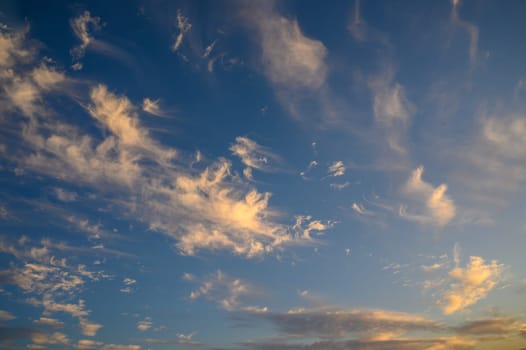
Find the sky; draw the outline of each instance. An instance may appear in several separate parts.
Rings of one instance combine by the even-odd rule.
[[[167,349],[244,350],[526,350],[526,93],[526,2],[478,0],[396,1],[362,0],[330,1],[83,1],[6,1],[0,3],[0,349],[162,350]]]

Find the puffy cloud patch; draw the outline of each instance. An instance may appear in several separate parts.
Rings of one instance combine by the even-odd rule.
[[[62,328],[64,325],[64,323],[58,319],[46,317],[41,317],[37,320],[34,320],[33,323],[40,325],[49,327],[54,328]]]
[[[439,226],[443,226],[450,222],[455,217],[456,209],[453,200],[446,194],[447,188],[447,184],[442,184],[435,188],[429,183],[422,179],[424,168],[421,166],[414,170],[404,186],[403,191],[417,203],[426,209],[417,214],[412,214],[407,212],[405,207],[400,207],[400,215],[406,219],[422,223],[430,223]]]
[[[278,14],[269,2],[251,10],[251,20],[257,29],[261,42],[261,59],[263,63],[265,73],[269,80],[281,87],[319,89],[325,82],[328,70],[325,60],[327,55],[327,49],[321,41],[307,37],[302,31],[296,19],[290,19]]]
[[[16,319],[16,317],[12,314],[9,312],[4,310],[0,310],[0,321],[8,321]]]
[[[485,298],[488,294],[499,282],[504,266],[495,260],[487,263],[483,258],[476,256],[471,256],[469,262],[465,268],[456,267],[449,272],[450,283],[440,302],[444,314],[452,314],[462,310],[476,303],[480,300]]]
[[[330,176],[334,176],[334,177],[338,176],[342,176],[345,174],[346,168],[343,162],[341,161],[335,161],[335,162],[331,164],[328,168],[328,172]]]

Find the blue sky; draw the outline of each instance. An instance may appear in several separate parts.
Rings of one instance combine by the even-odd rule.
[[[249,350],[344,349],[359,350],[524,349],[526,342],[526,232],[524,190],[526,175],[526,86],[524,1],[350,1],[324,3],[312,1],[190,1],[72,2],[4,1],[0,6],[0,349],[208,349]]]

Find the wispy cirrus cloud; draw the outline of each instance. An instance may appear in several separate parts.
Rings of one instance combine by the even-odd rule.
[[[239,157],[244,165],[250,168],[266,172],[275,171],[277,168],[277,164],[280,160],[279,156],[274,153],[268,148],[259,144],[247,137],[242,137],[240,136],[235,139],[235,143],[231,145],[230,149],[234,155]]]
[[[74,62],[72,69],[77,71],[83,69],[83,64],[81,60],[83,59],[87,50],[91,50],[98,53],[112,58],[124,63],[132,69],[137,70],[137,65],[134,58],[124,50],[113,45],[105,41],[99,39],[95,37],[96,33],[100,32],[105,25],[99,16],[92,16],[91,11],[84,11],[83,13],[74,18],[70,19],[70,26],[74,34],[80,42],[80,44],[72,48],[70,52]]]
[[[15,102],[9,94],[3,96],[10,102],[34,106],[30,109],[20,109],[21,113],[33,119],[28,123],[23,120],[12,120],[15,126],[24,130],[18,141],[32,151],[17,155],[8,153],[12,160],[37,173],[60,178],[68,183],[88,185],[95,190],[110,190],[123,211],[139,213],[136,218],[149,224],[151,229],[162,232],[176,240],[176,245],[182,253],[191,255],[202,249],[231,251],[235,254],[251,257],[271,252],[286,245],[305,244],[305,238],[291,233],[292,223],[288,225],[277,221],[278,213],[269,207],[270,193],[261,193],[247,183],[243,183],[231,170],[232,166],[229,160],[221,158],[211,162],[204,169],[198,170],[183,161],[176,149],[162,145],[156,141],[151,132],[142,125],[135,105],[126,97],[110,91],[104,84],[92,86],[87,97],[88,101],[82,105],[105,136],[101,137],[84,132],[80,127],[63,122],[58,111],[45,121],[35,116],[34,108],[44,109],[44,105],[34,104],[37,99],[33,94]],[[261,157],[275,158],[270,151],[252,142],[241,142],[235,150],[245,149],[244,160],[258,169],[267,169]],[[43,91],[37,84],[31,84],[40,102]]]
[[[86,11],[79,16],[71,19],[70,24],[72,29],[74,33],[81,42],[79,45],[71,49],[71,53],[75,59],[80,59],[84,56],[86,48],[94,41],[93,33],[99,31],[102,25],[100,17],[92,17],[90,11]]]
[[[192,24],[190,22],[188,17],[184,16],[180,8],[177,12],[176,21],[176,26],[178,30],[178,34],[174,37],[175,39],[171,47],[172,51],[177,51],[180,47],[182,45],[185,34],[192,28]]]
[[[198,278],[189,274],[184,274],[184,279],[190,282],[200,284],[199,288],[191,292],[189,297],[192,301],[200,298],[215,302],[220,307],[228,311],[233,311],[247,309],[251,310],[255,308],[246,304],[246,300],[251,297],[258,294],[254,286],[240,279],[231,277],[219,270],[214,273],[202,278]]]
[[[316,89],[323,85],[327,76],[328,68],[326,63],[327,49],[321,41],[310,38],[303,33],[296,19],[290,19],[278,13],[272,2],[260,3],[252,8],[247,8],[250,22],[256,27],[261,43],[261,52],[265,75],[275,84],[282,87]]]
[[[452,0],[451,2],[452,6],[451,11],[451,20],[454,25],[459,27],[465,30],[469,37],[469,42],[468,51],[470,63],[472,64],[476,63],[478,50],[479,34],[479,30],[478,26],[471,22],[461,19],[459,15],[459,9],[461,5],[462,1],[460,0]]]
[[[142,106],[142,110],[147,113],[157,116],[161,117],[165,117],[168,115],[167,112],[162,109],[160,105],[160,99],[154,100],[153,100],[149,98],[144,98],[143,101]]]

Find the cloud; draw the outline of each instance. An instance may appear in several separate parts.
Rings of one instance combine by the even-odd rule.
[[[144,98],[143,101],[142,106],[142,110],[148,113],[156,116],[163,117],[167,116],[167,114],[160,106],[160,101],[159,99],[155,100],[151,100],[150,98]]]
[[[431,272],[443,269],[444,268],[443,264],[437,263],[435,263],[431,265],[423,265],[421,266],[421,270],[425,272]]]
[[[39,344],[47,344],[51,345],[55,344],[68,345],[70,341],[68,337],[64,334],[59,332],[55,332],[51,334],[48,334],[40,332],[35,332],[31,335],[31,339],[34,343]]]
[[[330,186],[330,188],[337,190],[342,190],[349,186],[350,184],[351,183],[347,181],[343,183],[332,183],[328,186]]]
[[[136,283],[136,280],[131,278],[125,278],[123,281],[124,284],[130,286],[128,285],[132,285]]]
[[[348,27],[349,32],[350,32],[355,40],[359,42],[362,42],[366,40],[368,35],[368,27],[366,21],[362,18],[361,11],[361,0],[355,0],[353,12]]]
[[[16,317],[12,314],[9,312],[4,310],[0,310],[0,321],[8,321],[16,319]]]
[[[76,297],[87,283],[99,280],[102,275],[87,270],[84,265],[73,266],[68,264],[66,258],[57,258],[54,254],[60,251],[52,251],[53,247],[44,240],[40,246],[34,245],[26,240],[20,240],[15,244],[11,244],[4,239],[0,239],[0,251],[14,256],[16,260],[12,261],[8,269],[0,270],[0,285],[15,285],[24,293],[30,295],[34,306],[43,308],[43,316],[36,324],[53,324],[55,320],[47,316],[57,313],[66,313],[78,319],[81,330],[84,335],[94,336],[102,326],[87,319],[90,313],[86,308],[84,300],[78,299],[78,303],[71,303],[66,301]],[[49,336],[44,334],[37,336],[45,337]]]
[[[178,50],[180,47],[183,41],[185,34],[192,28],[192,24],[190,22],[188,17],[183,16],[182,12],[180,9],[177,11],[176,24],[178,31],[179,31],[171,48],[174,52]]]
[[[54,191],[55,195],[60,201],[65,202],[73,202],[77,200],[78,196],[77,192],[69,191],[65,190],[61,188],[55,188]]]
[[[412,104],[408,101],[403,88],[400,84],[396,83],[391,86],[376,86],[374,83],[375,88],[375,92],[373,100],[373,110],[375,116],[380,123],[391,124],[396,121],[407,122],[412,113]]]
[[[442,184],[435,188],[430,184],[426,182],[422,179],[424,168],[421,166],[414,170],[404,186],[403,191],[417,203],[426,207],[418,214],[411,214],[406,211],[405,207],[400,207],[400,215],[409,220],[424,223],[430,223],[439,226],[443,226],[450,222],[455,217],[456,209],[453,200],[446,194],[447,188],[447,184]]]
[[[64,323],[58,319],[46,317],[41,317],[37,320],[35,320],[32,322],[36,324],[53,328],[62,328],[64,325]]]
[[[479,336],[496,335],[508,335],[516,333],[520,328],[520,323],[516,320],[512,318],[506,317],[496,317],[494,318],[479,319],[467,322],[461,326],[454,328],[458,333],[464,335],[475,335]]]
[[[513,115],[506,118],[491,117],[484,120],[482,133],[484,138],[488,144],[495,148],[500,155],[509,159],[522,159],[526,158],[522,151],[526,145],[526,122],[523,115]]]
[[[453,0],[452,2],[451,19],[453,24],[465,30],[469,36],[469,48],[468,50],[470,62],[472,64],[476,62],[477,56],[479,36],[479,28],[474,24],[470,22],[464,20],[459,17],[458,10],[460,6],[461,1],[457,0]]]
[[[420,315],[415,314],[382,310],[363,310],[357,309],[353,310],[329,309],[292,309],[285,313],[276,313],[270,312],[260,316],[269,320],[276,325],[280,332],[291,335],[300,335],[304,337],[311,336],[316,336],[324,338],[344,337],[353,334],[359,334],[368,336],[389,331],[425,330],[438,328],[439,324]]]
[[[203,58],[205,58],[209,57],[217,42],[217,40],[215,40],[208,46],[207,46],[203,54]]]
[[[238,156],[247,167],[266,172],[273,171],[276,169],[274,163],[279,162],[279,157],[267,148],[246,137],[236,137],[235,143],[231,145],[230,149],[234,155]]]
[[[200,283],[199,288],[191,292],[189,296],[190,299],[195,300],[201,298],[214,302],[220,307],[228,311],[239,310],[244,303],[242,301],[243,299],[257,294],[253,286],[239,279],[231,277],[219,270],[215,272],[215,273],[198,280],[193,280],[191,281]]]
[[[147,338],[142,340],[147,344],[166,345],[173,345],[194,346],[199,347],[203,344],[199,342],[192,339],[195,336],[196,332],[186,334],[178,333],[176,339],[165,339]]]
[[[369,79],[368,86],[372,94],[372,107],[376,123],[384,134],[389,148],[402,155],[407,152],[405,142],[407,130],[411,116],[415,113],[416,108],[406,95],[404,87],[399,83],[395,81],[395,70],[390,65],[375,76]]]
[[[148,131],[140,126],[138,117],[132,104],[126,97],[119,96],[109,91],[105,85],[98,85],[91,90],[90,96],[93,103],[87,108],[91,115],[100,122],[103,126],[111,131],[118,139],[123,147],[134,147],[138,149],[150,152],[163,161],[170,161],[175,155],[175,151],[163,148],[150,138]]]
[[[351,208],[357,213],[361,215],[372,215],[375,214],[371,211],[365,208],[362,204],[354,202]]]
[[[308,216],[304,216],[298,215],[300,216],[296,216],[296,223],[292,228],[296,233],[297,236],[301,237],[310,241],[312,238],[311,233],[316,233],[317,235],[321,235],[327,230],[333,227],[335,223],[333,222],[322,223],[320,220],[313,220],[311,216],[307,215]]]
[[[233,173],[230,161],[222,158],[203,164],[197,169],[194,163],[187,164],[178,150],[162,145],[154,139],[152,133],[142,125],[135,105],[126,97],[110,91],[105,85],[99,84],[90,88],[87,103],[81,103],[100,132],[88,135],[81,127],[65,122],[59,110],[53,110],[44,116],[34,112],[35,101],[39,101],[45,96],[37,83],[30,83],[31,89],[37,92],[35,96],[24,100],[30,120],[18,118],[12,120],[14,130],[24,130],[18,135],[16,152],[1,154],[29,171],[56,178],[69,184],[88,186],[102,195],[101,200],[108,200],[110,192],[114,206],[135,219],[147,223],[150,229],[161,232],[176,240],[176,245],[182,254],[192,255],[203,249],[214,250],[226,250],[238,255],[250,257],[259,256],[290,245],[301,245],[311,243],[293,233],[292,225],[277,221],[281,214],[269,206],[270,193],[258,191]],[[245,161],[260,169],[268,169],[261,157],[276,158],[270,151],[246,138],[240,138],[236,148],[245,146]]]
[[[300,172],[300,176],[304,179],[309,179],[306,176],[311,170],[319,165],[317,161],[315,160],[314,160],[310,162],[306,170]]]
[[[345,174],[346,168],[343,162],[341,161],[336,161],[328,167],[328,171],[329,175],[335,177],[339,176],[343,176]]]
[[[107,344],[100,348],[102,350],[140,350],[142,346],[138,345],[130,345],[112,344]]]
[[[250,9],[250,23],[255,26],[259,35],[261,46],[261,58],[265,73],[268,79],[278,86],[288,88],[298,88],[319,89],[325,82],[328,70],[325,60],[327,55],[327,49],[321,41],[310,38],[303,34],[296,19],[289,19],[276,12],[271,3],[265,3]]]
[[[150,317],[146,317],[144,320],[140,321],[137,322],[137,328],[138,330],[143,332],[146,331],[152,327],[153,323]]]
[[[0,67],[5,68],[9,68],[18,63],[25,63],[32,60],[35,54],[35,50],[27,45],[26,46],[25,38],[29,28],[26,28],[20,31],[0,31]],[[6,71],[0,74],[0,78],[5,78]]]
[[[79,16],[70,20],[70,25],[75,35],[81,42],[79,45],[71,49],[71,54],[76,61],[84,57],[85,52],[89,45],[93,43],[94,39],[92,35],[93,32],[98,32],[101,28],[101,21],[100,17],[92,17],[90,11],[86,11]]]
[[[79,340],[76,346],[76,349],[79,350],[92,350],[99,349],[103,344],[100,342],[92,340],[84,339],[80,340]]]
[[[91,322],[84,318],[80,318],[81,333],[86,336],[95,336],[97,333],[99,329],[103,327],[101,324],[96,324],[98,323]]]
[[[74,61],[72,69],[76,71],[83,69],[83,65],[80,60],[85,56],[86,50],[91,50],[117,60],[125,64],[129,67],[136,71],[140,69],[137,64],[134,57],[129,54],[125,51],[111,44],[99,39],[95,38],[94,34],[100,31],[105,24],[106,23],[102,23],[101,18],[92,16],[89,11],[84,11],[80,16],[70,19],[70,25],[75,35],[80,42],[78,46],[73,47],[70,51],[70,53]]]
[[[454,337],[445,338],[420,338],[376,340],[372,339],[337,340],[324,340],[312,343],[288,343],[273,341],[265,341],[247,342],[243,344],[245,349],[264,350],[278,350],[282,349],[291,350],[345,350],[349,349],[356,350],[444,350],[463,350],[472,349],[476,342],[471,340]]]
[[[487,263],[481,257],[475,256],[471,256],[469,262],[465,268],[456,267],[449,272],[449,286],[439,303],[441,305],[443,313],[449,315],[460,311],[476,303],[480,300],[485,298],[488,294],[499,282],[504,266],[495,260]]]

